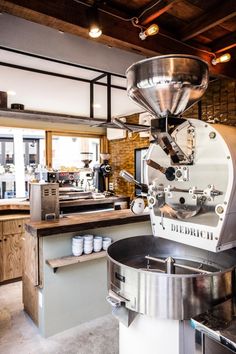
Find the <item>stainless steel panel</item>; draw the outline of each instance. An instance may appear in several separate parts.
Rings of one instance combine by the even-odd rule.
[[[30,213],[31,221],[38,221],[52,219],[59,219],[59,184],[55,183],[32,183],[30,186]]]
[[[108,280],[109,288],[121,296],[127,299],[125,306],[129,309],[144,314],[164,319],[188,319],[207,310],[216,304],[225,300],[225,298],[231,297],[233,292],[233,280],[236,251],[232,250],[221,252],[221,254],[210,252],[174,242],[150,236],[139,236],[118,241],[111,245],[108,250]],[[170,256],[174,258],[177,263],[198,267],[201,265],[202,269],[212,273],[207,274],[191,273],[188,269],[176,268],[176,274],[163,274],[163,265],[153,262],[149,263],[149,267],[153,270],[146,270],[147,264],[146,255],[152,256],[164,259]]]
[[[207,88],[208,82],[208,66],[206,62],[195,56],[176,54],[172,55],[159,56],[137,62],[127,69],[126,73],[127,79],[127,91],[130,98],[136,103],[156,117],[162,117],[167,115],[178,116],[190,107],[201,98]]]

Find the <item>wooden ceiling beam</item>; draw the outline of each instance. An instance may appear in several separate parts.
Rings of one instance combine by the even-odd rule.
[[[218,53],[220,53],[231,49],[235,47],[236,47],[236,31],[235,31],[212,42],[211,47],[213,52]]]
[[[116,4],[116,7],[112,7],[111,4],[110,5],[108,1],[105,5],[103,2],[99,3],[98,4],[98,8],[105,12],[109,13],[111,15],[117,16],[127,20],[135,16],[134,12],[128,9],[125,11],[122,6],[119,5],[121,4]]]
[[[139,29],[132,26],[131,22],[122,20],[100,11],[100,21],[102,25],[103,35],[95,41],[111,46],[138,53],[148,57],[163,54],[188,54],[200,57],[210,64],[214,55],[198,48],[194,48],[168,36],[160,33],[154,37],[149,37],[143,41],[139,39]],[[62,0],[55,0],[52,2],[37,0],[0,0],[0,10],[22,18],[66,32],[86,38],[91,39],[88,35],[87,11],[87,7],[71,1],[70,5],[66,9]],[[236,73],[233,66],[226,62],[224,65],[210,66],[211,75],[218,75],[227,76],[232,78],[236,78]]]
[[[146,10],[148,11],[141,17],[141,21],[140,21],[142,25],[146,25],[153,21],[157,18],[161,16],[162,14],[166,12],[178,2],[181,0],[165,0],[158,3],[155,5],[155,3],[158,1],[154,1],[150,4],[141,9],[140,12],[141,13],[146,9],[150,8],[150,6],[154,5],[150,10]]]
[[[184,41],[188,40],[222,23],[227,20],[236,16],[236,0],[223,0],[219,6],[212,9],[208,12],[204,14],[196,20],[189,24],[185,26],[181,34],[181,40]]]

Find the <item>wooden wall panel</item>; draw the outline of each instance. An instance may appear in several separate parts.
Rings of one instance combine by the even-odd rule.
[[[20,234],[16,234],[14,235],[8,235],[2,236],[3,265],[3,279],[4,281],[12,279],[21,277],[22,275],[22,253],[21,249],[22,235]]]
[[[22,275],[23,283],[23,299],[24,309],[30,316],[37,325],[38,323],[38,287],[37,289],[38,281],[38,239],[30,235],[29,233],[25,232],[23,243],[23,277]]]

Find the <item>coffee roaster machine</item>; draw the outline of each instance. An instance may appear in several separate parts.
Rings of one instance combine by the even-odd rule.
[[[236,236],[236,129],[230,126],[210,124],[196,119],[185,119],[180,115],[202,97],[208,85],[208,64],[196,57],[183,55],[168,55],[148,59],[134,64],[127,70],[128,94],[131,99],[153,115],[151,123],[151,142],[146,158],[145,171],[147,186],[143,186],[137,181],[132,181],[143,188],[143,194],[146,194],[151,221],[153,236],[140,236],[124,239],[113,243],[108,250],[108,281],[109,293],[108,300],[113,308],[113,313],[120,319],[120,354],[142,353],[157,354],[190,354],[197,353],[194,330],[189,325],[191,318],[209,310],[235,295]],[[124,171],[120,174],[126,178],[128,174]],[[226,353],[222,351],[214,350],[215,353]]]

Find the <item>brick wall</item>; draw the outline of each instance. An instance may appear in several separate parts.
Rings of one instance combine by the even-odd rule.
[[[216,80],[210,83],[208,89],[202,99],[202,120],[211,120],[215,117],[221,123],[229,125],[236,125],[236,81],[230,80]],[[186,112],[185,116],[189,117],[198,118],[198,105],[196,104]]]
[[[211,120],[216,118],[222,123],[236,126],[236,81],[228,80],[217,80],[210,83],[207,91],[203,97],[201,102],[202,104],[202,120]],[[132,198],[134,194],[134,188],[131,184],[126,182],[118,176],[121,169],[125,169],[132,174],[134,174],[134,151],[135,149],[149,146],[149,138],[140,138],[138,133],[134,133],[131,138],[115,140],[109,142],[109,151],[112,157],[111,162],[115,171],[109,181],[113,182],[116,193],[128,195]],[[186,112],[184,116],[191,118],[198,118],[198,104],[196,104]],[[138,123],[138,115],[134,115],[127,120],[131,123]]]
[[[149,146],[149,138],[140,138],[139,133],[133,133],[132,137],[128,137],[128,132],[126,139],[120,139],[109,141],[109,152],[111,155],[111,159],[110,161],[113,167],[113,174],[110,178],[110,182],[113,182],[115,193],[129,196],[132,198],[134,195],[134,186],[130,183],[126,182],[123,178],[119,177],[120,170],[125,169],[134,176],[134,161],[135,149]],[[135,115],[128,117],[126,121],[130,123],[138,123],[138,115]]]

